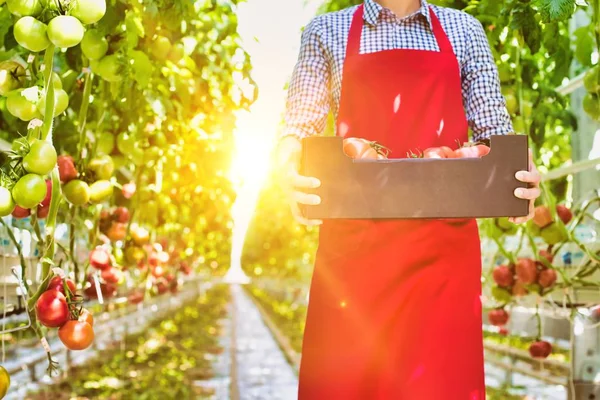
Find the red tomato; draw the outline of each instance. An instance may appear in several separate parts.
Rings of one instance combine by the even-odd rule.
[[[68,155],[62,155],[58,157],[57,161],[60,177],[60,181],[63,183],[69,182],[71,180],[76,179],[78,175],[78,171],[76,170],[74,162],[72,157]]]
[[[59,276],[54,276],[50,281],[47,287],[47,290],[56,290],[65,295],[65,292],[63,283],[63,279]],[[75,283],[71,280],[70,279],[66,279],[66,283],[69,290],[72,294],[76,293],[76,287]]]
[[[39,322],[46,327],[59,327],[63,325],[68,321],[69,313],[67,301],[64,295],[57,290],[50,290],[43,293],[38,299],[35,306],[36,315]]]
[[[115,222],[113,222],[107,232],[106,231],[106,236],[113,242],[124,240],[126,236],[127,225],[123,223]]]
[[[16,205],[14,209],[11,214],[14,218],[19,219],[25,218],[29,216],[31,212],[30,209],[26,209]]]
[[[38,219],[44,219],[48,216],[50,208],[49,206],[47,207],[38,206],[37,210],[37,214],[36,214]]]
[[[108,269],[111,265],[111,261],[109,252],[104,248],[99,246],[90,252],[89,261],[91,266],[97,269],[102,270]]]
[[[344,140],[343,145],[343,149],[346,155],[354,159],[380,159],[379,155],[386,158],[383,154],[377,152],[375,143],[361,138],[348,138]]]
[[[94,332],[92,327],[88,322],[76,320],[72,320],[65,323],[58,331],[58,335],[62,343],[70,350],[83,350],[89,347],[92,343],[94,339]]]
[[[128,299],[131,304],[137,304],[141,303],[144,299],[144,292],[142,291],[136,290],[129,294]]]
[[[107,283],[118,283],[122,277],[122,273],[119,269],[112,267],[109,268],[104,270],[102,270],[101,275],[102,279]]]
[[[438,147],[434,147],[424,150],[423,154],[423,158],[431,158],[442,159],[447,158],[446,152],[442,149]]]
[[[158,282],[157,281],[156,286],[158,294],[162,294],[167,292],[169,290],[169,286],[167,284],[164,280],[162,280]]]
[[[122,223],[126,223],[130,220],[130,215],[129,210],[125,207],[117,207],[113,212],[113,217],[117,222]]]
[[[52,186],[52,182],[51,179],[47,179],[46,182],[46,186],[47,188],[45,197],[40,204],[41,207],[49,207],[51,199]]]

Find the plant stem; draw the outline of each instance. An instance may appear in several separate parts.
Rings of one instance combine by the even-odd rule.
[[[44,85],[46,100],[46,105],[44,115],[44,120],[42,128],[41,140],[46,140],[50,135],[50,140],[51,142],[54,111],[55,104],[54,91],[54,86],[52,83],[52,74],[55,46],[51,44],[45,51],[44,60]]]
[[[69,232],[69,250],[74,269],[75,281],[77,284],[80,281],[79,276],[79,266],[75,254],[75,239],[76,227],[75,222],[77,215],[77,207],[71,205]]]
[[[78,153],[80,159],[83,159],[84,155],[83,151],[85,144],[85,128],[87,120],[87,114],[89,106],[93,80],[94,76],[92,72],[88,70],[85,73],[85,80],[82,101],[80,109],[78,122],[79,136],[79,141],[77,149]]]
[[[0,221],[7,231],[7,233],[13,244],[16,248],[18,253],[21,265],[21,280],[26,290],[28,295],[30,295],[30,289],[27,282],[26,275],[27,265],[24,258],[21,247],[16,239],[12,230],[5,222],[1,217]]]

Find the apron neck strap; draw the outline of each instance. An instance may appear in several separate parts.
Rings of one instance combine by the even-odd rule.
[[[363,27],[364,25],[364,4],[360,4],[354,13],[348,37],[347,49],[346,51],[347,55],[358,55],[360,51],[360,45]],[[433,28],[433,32],[441,52],[453,52],[452,46],[440,22],[430,5],[428,9]]]

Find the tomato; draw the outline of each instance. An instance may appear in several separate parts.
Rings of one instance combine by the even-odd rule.
[[[62,81],[59,75],[55,72],[53,72],[52,75],[52,84],[55,90],[55,91],[63,89],[63,86]]]
[[[86,322],[91,326],[93,327],[94,323],[94,319],[93,316],[90,311],[84,308],[82,310],[78,319],[80,321]]]
[[[141,303],[144,299],[144,292],[140,290],[135,290],[128,295],[128,299],[131,304],[137,304]]]
[[[490,150],[490,148],[484,145],[476,145],[474,146],[467,146],[459,148],[455,152],[458,158],[478,158],[484,156],[488,154]]]
[[[584,86],[587,92],[591,93],[600,94],[600,65],[596,65],[588,71],[586,73],[583,80]]]
[[[145,160],[145,153],[143,149],[136,143],[133,147],[129,155],[134,165],[138,166],[142,166],[144,164]]]
[[[21,207],[29,209],[34,207],[40,203],[46,197],[47,187],[45,181],[40,175],[34,174],[27,174],[20,178],[14,186],[12,190],[12,195],[15,203]]]
[[[47,188],[45,197],[39,205],[39,206],[44,207],[49,207],[51,199],[52,191],[52,180],[50,179],[46,179],[45,183]]]
[[[437,147],[434,147],[424,150],[423,154],[423,158],[433,158],[440,159],[447,158],[445,153],[441,148]]]
[[[143,260],[145,256],[145,252],[140,247],[134,246],[128,246],[126,250],[125,251],[125,257],[128,263],[132,264],[136,264]]]
[[[110,268],[112,263],[110,256],[110,254],[104,247],[98,246],[90,252],[89,257],[89,262],[92,267],[100,270],[104,270]]]
[[[101,278],[107,283],[118,283],[121,279],[123,275],[122,271],[116,268],[112,267],[101,271]]]
[[[91,64],[92,70],[105,80],[111,82],[117,82],[123,79],[123,65],[120,59],[116,54],[112,54],[104,57],[98,61]]]
[[[14,61],[4,61],[0,63],[0,96],[5,96],[12,91],[20,88],[24,85],[26,78],[26,71],[22,65]]]
[[[59,276],[54,276],[49,282],[46,291],[55,290],[60,292],[61,294],[66,295],[65,291],[64,286],[65,279],[64,279]],[[67,278],[66,280],[66,284],[71,294],[76,294],[76,285],[72,280]]]
[[[176,43],[178,44],[173,45],[170,50],[168,55],[168,59],[174,63],[178,63],[185,55],[185,48],[183,44],[179,43]]]
[[[94,177],[99,180],[107,180],[111,178],[113,174],[114,170],[114,164],[112,158],[108,155],[102,155],[92,159],[88,164],[88,168],[94,173]]]
[[[14,218],[19,219],[25,218],[29,216],[30,216],[31,212],[30,209],[26,209],[21,207],[17,205],[11,213]]]
[[[49,39],[56,47],[63,48],[68,48],[76,46],[82,41],[85,31],[83,26],[79,20],[72,16],[59,15],[50,21],[47,28],[47,34]]]
[[[7,95],[6,104],[7,110],[14,116],[24,121],[29,121],[35,118],[41,119],[42,116],[37,109],[37,103],[29,100],[23,93],[23,89],[19,89],[11,92]]]
[[[70,320],[65,323],[58,331],[59,338],[66,348],[70,350],[83,350],[89,347],[92,343],[94,339],[94,332],[91,325],[84,321],[80,321]]]
[[[104,57],[109,48],[108,42],[104,36],[100,32],[95,29],[91,29],[86,31],[82,40],[81,45],[81,49],[84,54],[88,59],[93,60],[99,60]]]
[[[600,95],[588,93],[583,97],[583,109],[590,117],[596,121],[600,121]]]
[[[54,146],[50,143],[44,140],[34,139],[34,140],[27,155],[23,159],[23,166],[26,171],[33,174],[46,175],[50,173],[57,163],[57,154]]]
[[[68,108],[69,102],[69,97],[66,91],[62,89],[57,89],[54,93],[54,112],[53,116],[55,117],[63,113]],[[37,105],[38,110],[41,115],[45,115],[46,102],[45,101],[45,96],[42,96],[39,101]]]
[[[90,199],[90,188],[87,183],[77,179],[74,179],[65,184],[62,189],[63,194],[68,202],[73,205],[77,206],[81,206],[87,203]]]
[[[97,138],[96,147],[96,154],[110,154],[114,150],[115,144],[115,139],[113,135],[109,132],[104,132],[99,134]],[[115,164],[113,158],[113,163]]]
[[[10,386],[11,380],[7,370],[2,366],[0,366],[0,399],[4,398]]]
[[[15,209],[16,205],[12,197],[11,191],[4,187],[0,186],[0,217],[9,216]]]
[[[157,292],[158,294],[162,294],[166,293],[169,289],[169,287],[165,281],[164,280],[160,280],[155,284],[156,286]]]
[[[127,199],[129,199],[135,194],[136,190],[136,186],[134,182],[130,182],[125,184],[122,186],[122,192],[123,196]]]
[[[72,2],[69,14],[75,17],[85,24],[93,24],[101,20],[106,12],[106,0],[76,0]]]
[[[164,61],[168,56],[171,49],[171,43],[169,39],[163,36],[157,36],[154,40],[151,45],[151,49],[150,50],[152,55],[159,60]]]
[[[19,19],[15,24],[13,28],[14,37],[18,44],[28,50],[34,52],[39,52],[45,50],[50,44],[47,33],[48,28],[47,25],[30,16],[26,16]]]
[[[133,239],[136,244],[141,245],[148,243],[149,239],[149,231],[141,227],[132,227],[130,233]]]
[[[117,148],[119,152],[126,155],[130,153],[132,150],[135,144],[135,137],[126,132],[121,132],[117,137]]]
[[[508,94],[503,97],[505,97],[507,112],[508,110],[509,115],[515,115],[518,109],[518,104],[516,96],[513,94]]]
[[[27,16],[36,16],[42,12],[42,4],[40,0],[7,0],[7,6],[9,11],[13,14],[20,17]]]
[[[117,222],[113,222],[110,227],[106,233],[106,236],[113,242],[124,240],[126,236],[127,225],[123,223]]]
[[[113,186],[111,182],[107,180],[98,180],[89,186],[90,192],[90,201],[93,203],[100,203],[110,198],[113,192]]]
[[[52,290],[43,292],[38,299],[35,306],[36,315],[39,322],[44,326],[53,328],[62,326],[68,321],[69,313],[67,301],[65,296],[57,290]]]
[[[125,207],[118,207],[114,210],[113,215],[114,217],[117,222],[124,223],[128,222],[130,218],[130,214],[128,209]]]
[[[375,148],[375,143],[366,140],[361,138],[349,138],[344,140],[343,149],[346,155],[354,159],[378,159],[379,154]]]
[[[512,123],[514,132],[521,134],[525,133],[525,122],[523,118],[524,117],[517,117],[513,119]]]
[[[38,219],[43,219],[47,218],[48,214],[49,214],[50,208],[49,206],[40,206],[42,205],[38,206],[36,211],[36,215]]]
[[[65,183],[77,178],[78,172],[75,167],[74,162],[72,157],[68,155],[63,155],[58,156],[57,161],[61,183]]]

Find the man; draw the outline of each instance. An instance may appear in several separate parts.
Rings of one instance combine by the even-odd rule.
[[[468,127],[473,131],[473,141],[484,140],[491,135],[512,133],[512,125],[500,89],[497,70],[482,26],[475,18],[461,11],[428,5],[425,0],[364,0],[364,4],[314,18],[303,33],[299,58],[291,81],[284,134],[278,152],[293,213],[302,224],[321,225],[319,243],[310,295],[301,367],[299,394],[300,400],[485,400],[481,322],[481,261],[479,235],[476,220],[352,220],[308,221],[299,213],[299,204],[319,204],[319,197],[302,190],[320,186],[318,180],[297,174],[302,137],[322,133],[330,108],[335,114],[337,135],[374,140],[391,149],[394,156],[443,144],[454,148],[468,140]],[[530,170],[517,172],[516,179],[531,184],[529,189],[517,189],[515,196],[530,200],[530,215],[512,220],[521,224],[532,217],[534,200],[539,196],[539,174],[530,159]]]

